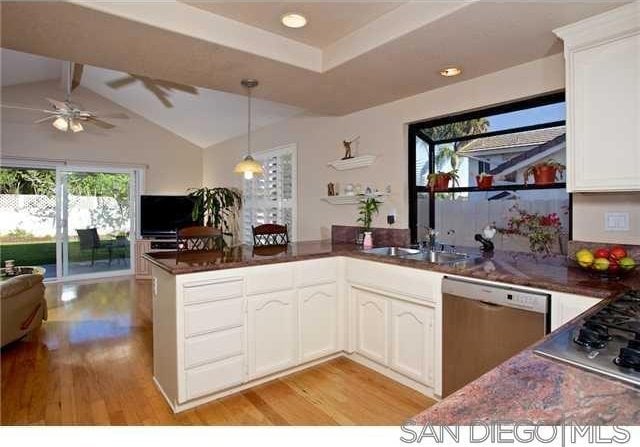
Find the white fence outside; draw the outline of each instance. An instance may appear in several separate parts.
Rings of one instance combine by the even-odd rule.
[[[509,216],[514,214],[509,211],[516,203],[522,209],[543,214],[557,213],[561,221],[563,232],[563,249],[566,245],[566,240],[568,236],[569,222],[568,209],[569,203],[567,199],[525,200],[518,200],[473,201],[459,200],[437,200],[436,205],[436,227],[439,233],[437,238],[439,242],[456,246],[465,247],[480,246],[474,239],[475,234],[480,233],[487,224],[494,224],[498,227],[506,228]],[[519,236],[497,234],[493,241],[497,250],[520,251],[529,251],[528,238]],[[418,209],[420,213],[418,217],[418,234],[421,239],[424,233],[423,225],[428,223],[428,198],[420,198]],[[560,246],[556,244],[554,251],[561,252]]]
[[[36,237],[54,237],[56,233],[56,198],[42,195],[30,195],[0,194],[0,235],[5,235],[17,229],[27,232]],[[113,197],[78,196],[69,196],[69,220],[68,225],[70,236],[75,236],[75,229],[96,228],[100,234],[106,234],[122,232],[128,232],[130,224],[128,205],[121,207]]]

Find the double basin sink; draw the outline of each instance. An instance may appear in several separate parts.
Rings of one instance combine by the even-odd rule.
[[[470,256],[464,253],[455,253],[440,251],[435,251],[431,250],[427,251],[404,247],[379,247],[377,248],[367,249],[363,251],[363,253],[381,256],[398,257],[408,259],[422,260],[428,262],[438,264],[455,264],[471,260]]]

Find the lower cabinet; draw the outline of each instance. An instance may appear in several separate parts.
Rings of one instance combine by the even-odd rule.
[[[601,301],[600,299],[578,295],[555,292],[553,292],[551,299],[551,331],[552,331],[572,320]]]
[[[435,355],[435,330],[434,326],[435,318],[435,312],[434,308],[397,300],[391,300],[391,354],[389,366],[398,372],[425,384],[433,385],[434,377]]]
[[[298,358],[297,346],[298,336],[297,295],[295,290],[271,293],[248,298],[248,351],[248,372],[249,380],[295,366]]]
[[[300,341],[300,359],[302,363],[338,352],[338,308],[337,287],[335,283],[301,288],[298,292],[298,298]]]
[[[388,317],[388,298],[381,294],[358,288],[352,288],[353,295],[356,303],[356,351],[360,354],[368,358],[384,365],[388,365],[388,348],[389,344]]]
[[[355,348],[357,353],[412,379],[424,384],[432,386],[434,382],[435,360],[435,309],[428,303],[418,304],[393,296],[389,296],[381,292],[352,287],[351,292],[352,299],[355,300]]]

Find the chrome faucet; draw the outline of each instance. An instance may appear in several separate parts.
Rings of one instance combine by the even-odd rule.
[[[436,243],[436,238],[438,233],[435,229],[425,226],[425,240],[423,241],[422,248],[428,251],[435,251],[437,242]]]

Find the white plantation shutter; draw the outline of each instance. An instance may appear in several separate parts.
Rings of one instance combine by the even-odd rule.
[[[244,180],[243,230],[243,239],[245,243],[252,244],[253,240],[251,227],[266,223],[287,224],[290,240],[296,241],[297,217],[297,145],[289,145],[284,147],[262,152],[254,153],[253,157],[262,164],[264,172],[263,176],[257,176],[250,180]]]

